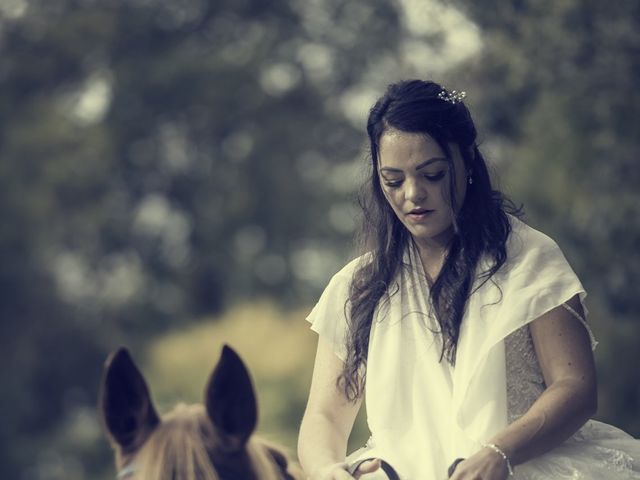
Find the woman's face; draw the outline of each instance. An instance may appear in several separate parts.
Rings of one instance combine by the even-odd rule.
[[[424,247],[447,245],[453,233],[450,187],[450,176],[455,172],[456,204],[462,206],[467,186],[467,172],[459,149],[456,144],[449,144],[452,158],[448,158],[435,140],[427,134],[405,132],[390,128],[382,134],[379,143],[378,175],[383,192],[393,211],[411,234],[419,246]]]

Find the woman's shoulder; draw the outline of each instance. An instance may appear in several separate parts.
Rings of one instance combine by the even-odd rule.
[[[523,273],[536,271],[547,278],[554,275],[561,275],[572,270],[564,254],[554,239],[542,232],[532,227],[517,217],[509,216],[511,230],[506,245],[506,258],[505,262],[496,274],[496,280],[500,282]]]

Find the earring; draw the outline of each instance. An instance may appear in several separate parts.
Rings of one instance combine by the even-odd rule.
[[[473,179],[470,175],[468,178],[468,181],[469,185],[473,184]]]

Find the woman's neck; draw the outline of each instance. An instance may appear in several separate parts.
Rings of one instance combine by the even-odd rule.
[[[432,285],[437,278],[441,270],[448,252],[450,243],[416,241],[414,237],[414,242],[417,248],[422,265],[428,281]]]

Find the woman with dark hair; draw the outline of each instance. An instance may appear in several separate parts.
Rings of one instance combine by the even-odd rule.
[[[390,464],[402,479],[464,480],[544,479],[640,479],[640,443],[617,428],[588,419],[596,412],[596,378],[592,349],[596,343],[584,319],[585,291],[555,242],[517,219],[519,212],[501,193],[492,189],[487,167],[476,141],[476,131],[462,92],[448,91],[436,83],[414,80],[391,85],[370,111],[367,127],[371,154],[371,177],[363,202],[363,253],[334,276],[308,318],[319,337],[311,389],[299,437],[299,457],[306,472],[313,480],[373,478]],[[364,395],[371,437],[366,446],[346,457],[347,440]]]

